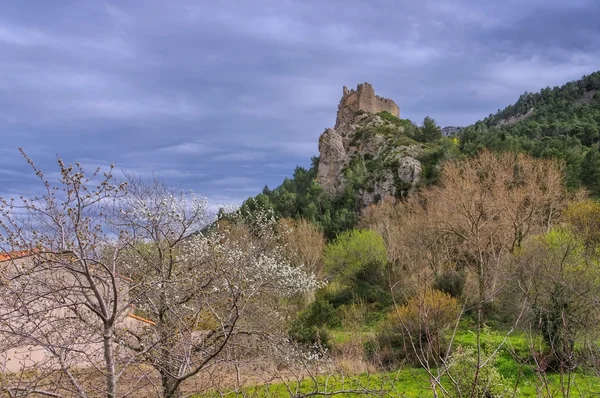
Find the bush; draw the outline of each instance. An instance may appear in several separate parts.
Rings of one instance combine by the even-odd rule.
[[[326,326],[333,327],[340,325],[340,319],[334,307],[328,302],[321,297],[317,297],[317,299],[305,310],[301,312],[296,320],[291,325],[288,331],[289,336],[297,342],[305,344],[312,344],[319,343],[326,348],[329,342],[329,337],[325,329]]]
[[[456,397],[479,397],[490,398],[509,397],[514,396],[510,384],[498,371],[493,365],[492,360],[477,370],[478,361],[477,352],[473,349],[460,346],[452,355],[450,359],[450,373],[456,383]],[[488,358],[486,355],[482,355],[482,361]]]
[[[565,212],[566,220],[574,231],[577,234],[583,238],[587,246],[594,248],[600,244],[600,202],[592,200],[587,200],[581,202],[575,203],[569,206]]]
[[[412,298],[405,304],[389,314],[387,320],[378,333],[378,342],[381,347],[385,347],[397,356],[397,360],[406,358],[415,360],[417,356],[427,359],[443,355],[447,349],[444,337],[444,332],[455,323],[460,313],[460,306],[458,300],[443,292],[432,289],[425,289],[416,296]],[[390,359],[386,357],[385,362],[392,363]]]
[[[407,304],[398,308],[396,316],[407,331],[414,335],[423,335],[438,336],[444,331],[454,324],[460,312],[460,307],[459,303],[455,298],[448,294],[434,289],[426,289],[419,294],[408,301]]]
[[[397,117],[386,111],[382,111],[377,114],[379,116],[384,120],[390,122],[391,122],[397,125],[401,125],[402,124],[402,120]]]
[[[458,271],[453,270],[449,271],[446,271],[436,276],[433,286],[436,289],[440,291],[448,294],[455,298],[459,298],[462,296],[466,280],[466,275],[464,271]]]
[[[324,259],[326,270],[335,275],[339,275],[344,282],[348,284],[354,284],[360,281],[366,281],[372,284],[378,284],[382,282],[382,272],[387,260],[387,254],[382,236],[374,230],[352,230],[347,232],[340,234],[335,241],[327,246]]]
[[[303,324],[303,322],[299,320],[294,321],[288,331],[290,338],[299,343],[311,346],[317,344],[325,348],[329,348],[330,344],[330,337],[325,328]]]

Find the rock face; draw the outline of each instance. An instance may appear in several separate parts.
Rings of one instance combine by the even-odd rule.
[[[510,126],[515,124],[523,120],[524,120],[533,115],[534,111],[534,107],[531,107],[525,114],[521,114],[510,117],[507,119],[500,120],[497,124],[499,126],[504,126],[502,125]]]
[[[407,156],[400,159],[397,173],[400,180],[405,183],[411,185],[417,184],[420,178],[421,170],[421,165],[419,161],[409,156]]]
[[[318,169],[318,181],[329,195],[335,195],[340,193],[340,188],[343,190],[342,182],[340,178],[343,169],[346,164],[346,151],[344,145],[342,136],[333,129],[327,129],[321,136],[319,140],[319,149],[320,157]]]
[[[449,126],[448,126],[441,128],[442,136],[447,137],[451,137],[455,135],[463,129],[465,127]]]
[[[329,197],[335,197],[343,193],[348,184],[352,184],[356,191],[358,202],[363,206],[368,206],[388,196],[396,197],[406,193],[416,185],[420,179],[421,165],[417,158],[422,152],[421,146],[405,135],[406,122],[399,119],[399,107],[391,100],[377,96],[369,83],[358,84],[356,91],[344,88],[337,114],[335,128],[325,130],[319,140],[319,149],[320,155],[317,174],[317,180]]]

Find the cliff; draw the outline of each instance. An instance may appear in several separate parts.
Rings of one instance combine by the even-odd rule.
[[[358,201],[362,206],[367,206],[380,200],[387,196],[397,197],[409,191],[418,183],[421,172],[421,165],[417,158],[423,149],[418,143],[407,136],[405,130],[413,124],[399,119],[399,108],[393,100],[377,96],[369,83],[358,84],[356,91],[343,88],[343,95],[338,108],[335,127],[325,130],[319,140],[319,150],[320,154],[317,173],[317,180],[329,197],[336,197],[343,193],[348,184],[352,184],[359,196]]]

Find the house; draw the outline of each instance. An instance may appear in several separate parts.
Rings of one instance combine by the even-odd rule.
[[[75,264],[73,253],[46,253],[39,250],[0,253],[0,373],[20,371],[33,368],[48,368],[53,369],[66,365],[70,367],[85,367],[102,360],[103,348],[102,334],[97,316],[92,313],[93,294],[99,294],[112,304],[113,288],[108,283],[98,283],[99,288],[94,292],[85,276],[69,264]],[[154,323],[134,314],[129,302],[128,292],[131,280],[117,276],[115,284],[118,295],[117,306],[119,314],[116,327],[134,330],[142,325]],[[90,273],[94,278],[94,269]]]

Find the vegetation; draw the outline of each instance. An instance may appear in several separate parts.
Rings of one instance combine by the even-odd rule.
[[[560,87],[522,96],[515,104],[461,131],[458,138],[444,138],[434,120],[426,117],[422,127],[385,113],[369,116],[370,121],[351,138],[350,145],[356,148],[379,141],[383,148],[375,155],[356,150],[344,169],[345,189],[339,196],[328,197],[316,181],[318,158],[308,170],[300,167],[281,186],[248,199],[236,213],[221,212],[218,220],[206,226],[206,202],[191,199],[154,180],[149,186],[134,177],[121,184],[108,172],[99,188],[89,191],[82,168],[60,165],[64,198],[42,178],[48,194],[30,202],[0,201],[2,245],[11,250],[29,249],[36,259],[29,267],[14,267],[3,275],[0,312],[0,333],[12,337],[0,341],[8,349],[24,342],[42,344],[60,366],[37,367],[34,377],[5,378],[0,382],[27,393],[75,391],[80,397],[92,390],[116,397],[124,373],[134,371],[134,385],[146,384],[165,397],[181,396],[189,384],[202,396],[314,396],[551,397],[593,396],[600,393],[600,316],[595,310],[600,304],[600,149],[600,72]],[[416,189],[410,191],[395,179],[397,197],[384,197],[365,208],[358,198],[373,190],[389,170],[398,170],[398,153],[414,150],[422,166],[422,177]],[[81,355],[80,339],[102,342],[93,366],[105,381],[85,386],[92,376],[76,374],[66,360]],[[37,317],[24,303],[49,303],[46,313],[65,305],[75,317]],[[120,322],[132,306],[148,320],[142,328],[124,328]],[[58,327],[71,333],[68,342],[51,332]],[[67,272],[72,283],[45,277]],[[31,281],[47,290],[30,289]],[[67,250],[73,257],[56,257]]]
[[[317,171],[318,157],[313,157],[311,166],[308,170],[302,167],[297,167],[294,172],[293,178],[285,180],[280,186],[273,190],[265,186],[262,193],[253,198],[247,200],[242,207],[248,211],[255,211],[259,209],[272,209],[280,217],[309,220],[321,228],[329,239],[333,239],[338,233],[350,229],[355,225],[358,218],[355,191],[352,186],[348,187],[342,196],[335,198],[330,198],[325,195],[322,188],[315,180]]]
[[[559,87],[541,89],[539,93],[524,93],[516,103],[462,130],[459,135],[461,152],[472,156],[484,148],[495,151],[526,152],[537,158],[557,158],[566,161],[566,184],[572,190],[584,185],[595,197],[600,195],[599,175],[600,171],[600,155],[598,146],[600,138],[600,102],[597,95],[600,89],[600,72],[595,72],[577,81],[571,82]]]

